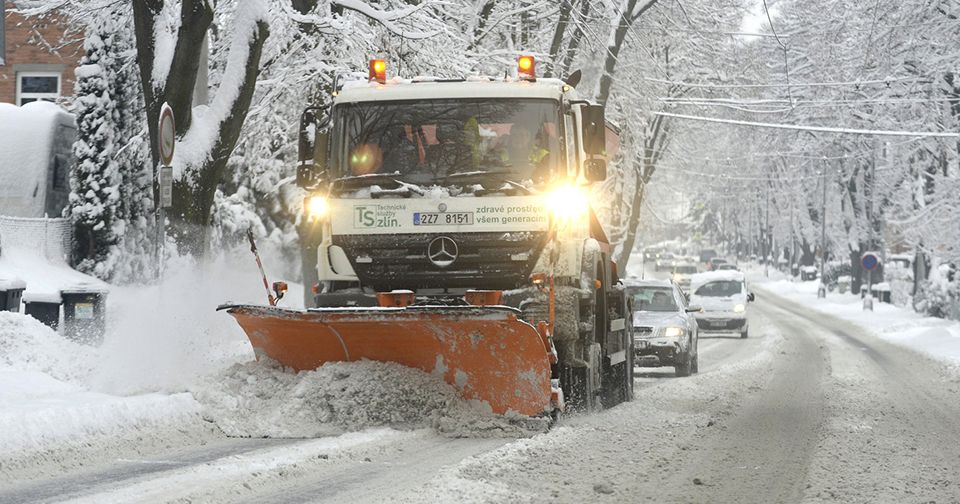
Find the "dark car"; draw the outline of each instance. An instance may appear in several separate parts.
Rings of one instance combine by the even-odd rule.
[[[693,313],[699,311],[698,307],[687,306],[686,298],[675,283],[665,280],[647,280],[628,283],[626,290],[628,298],[632,301],[633,317],[633,328],[635,353],[639,367],[674,366],[676,376],[687,376],[698,371],[698,327]]]
[[[719,265],[727,263],[726,259],[718,257],[715,257],[710,259],[707,263],[707,271],[714,271],[718,270]]]
[[[712,259],[719,255],[715,250],[711,249],[703,249],[700,253],[700,262],[704,264],[708,263]]]

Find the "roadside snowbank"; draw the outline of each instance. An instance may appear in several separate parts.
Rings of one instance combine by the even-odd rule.
[[[329,363],[314,371],[296,373],[264,360],[235,365],[190,390],[203,406],[202,413],[205,419],[215,422],[227,435],[243,437],[314,437],[334,435],[378,426],[411,429],[431,426],[442,434],[455,437],[513,436],[531,435],[544,429],[547,421],[497,416],[475,401],[462,401],[453,387],[429,374],[394,363],[367,361],[345,363]]]
[[[79,344],[61,337],[48,327],[31,317],[12,312],[0,311],[0,370],[43,373],[56,380],[80,383],[87,379],[91,372],[96,351],[90,347]],[[6,392],[5,388],[0,390],[0,394]]]
[[[752,275],[754,288],[796,302],[812,309],[854,323],[882,339],[921,353],[955,367],[960,367],[960,322],[924,316],[910,310],[874,300],[874,311],[863,311],[860,295],[850,294],[828,293],[825,299],[817,299],[818,281],[794,282],[787,279],[771,280],[765,278],[760,274]]]
[[[0,312],[0,460],[4,471],[26,463],[40,452],[55,450],[64,451],[83,446],[88,447],[94,444],[96,439],[108,439],[132,432],[179,426],[185,423],[200,423],[199,406],[188,394],[164,395],[153,394],[130,397],[118,397],[89,390],[84,384],[91,372],[96,358],[96,350],[62,338],[51,329],[28,316],[9,312]]]

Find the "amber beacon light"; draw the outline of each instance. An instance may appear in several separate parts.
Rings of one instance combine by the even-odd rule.
[[[518,78],[522,80],[532,81],[536,81],[535,66],[535,60],[533,56],[527,55],[523,55],[518,57],[517,63],[518,67]]]
[[[386,81],[386,68],[387,66],[385,60],[381,59],[371,59],[369,63],[369,82],[377,82],[384,85]]]

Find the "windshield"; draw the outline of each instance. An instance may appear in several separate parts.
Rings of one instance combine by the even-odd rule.
[[[634,310],[639,311],[669,312],[678,310],[674,297],[672,293],[672,289],[664,287],[641,287],[634,291],[632,295]]]
[[[547,181],[560,159],[559,126],[559,108],[556,101],[542,99],[459,99],[455,100],[416,100],[389,102],[347,103],[338,106],[336,124],[345,134],[335,136],[343,141],[334,147],[334,165],[339,177],[397,173],[398,179],[414,183],[436,182],[450,175],[481,171],[495,172],[504,178],[520,182],[530,180],[536,183]]]
[[[703,285],[696,289],[695,295],[709,297],[727,297],[742,293],[742,282],[734,280],[722,280],[720,281],[714,281]]]
[[[686,274],[693,274],[698,272],[696,266],[678,266],[673,268],[673,273]]]

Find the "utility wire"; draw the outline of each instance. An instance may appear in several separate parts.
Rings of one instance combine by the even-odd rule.
[[[935,137],[952,138],[960,138],[960,133],[944,132],[918,132],[887,130],[872,130],[845,128],[800,125],[754,122],[708,117],[695,116],[662,112],[654,112],[654,115],[706,122],[719,123],[747,126],[780,129],[821,132],[843,134],[851,134],[885,136]]]
[[[834,82],[795,83],[787,84],[706,84],[667,80],[647,77],[643,77],[643,80],[660,83],[694,88],[717,89],[740,88],[771,88],[794,87],[841,87],[883,84],[888,85],[895,82],[914,81],[922,83],[931,83],[931,79],[920,77],[906,77],[890,79],[862,81]]]

